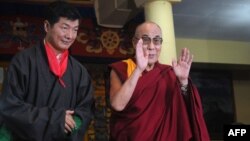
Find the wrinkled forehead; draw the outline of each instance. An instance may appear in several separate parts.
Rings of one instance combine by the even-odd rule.
[[[135,33],[135,37],[139,37],[139,38],[143,36],[148,36],[152,38],[155,37],[162,37],[162,35],[160,27],[159,28],[156,24],[150,23],[145,23],[143,24],[138,27],[137,28]]]

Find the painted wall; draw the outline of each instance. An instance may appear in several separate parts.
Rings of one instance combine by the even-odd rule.
[[[194,62],[215,63],[236,64],[250,64],[250,54],[249,56],[250,50],[250,42],[239,42],[233,41],[213,40],[205,40],[189,39],[185,39],[178,38],[176,41],[177,54],[179,54],[181,49],[181,48],[185,47],[189,48],[194,55]]]

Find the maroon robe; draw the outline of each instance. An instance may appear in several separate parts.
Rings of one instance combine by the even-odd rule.
[[[179,82],[171,66],[156,63],[154,69],[148,72],[144,72],[138,81],[137,85],[131,98],[124,110],[119,112],[114,110],[112,112],[110,129],[111,135],[111,141],[190,141],[188,140],[197,141],[206,141],[210,140],[209,137],[204,120],[202,107],[198,91],[189,79],[189,96],[182,96]],[[128,77],[127,74],[127,64],[124,62],[118,62],[110,65],[113,70],[117,73],[123,84]]]

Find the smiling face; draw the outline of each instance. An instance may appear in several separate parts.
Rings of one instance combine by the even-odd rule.
[[[46,35],[45,40],[51,44],[53,48],[53,49],[57,54],[62,52],[70,48],[70,47],[74,42],[77,36],[77,32],[79,27],[79,20],[75,20],[73,21],[63,17],[61,17],[58,22],[57,22],[53,25],[52,25],[47,21],[44,22],[44,26],[46,33]]]
[[[143,41],[143,48],[149,52],[148,59],[148,64],[151,65],[155,64],[157,62],[160,55],[162,40],[162,35],[161,30],[159,26],[152,22],[147,22],[138,26],[135,33],[134,37],[135,41],[133,42],[134,47],[135,47],[137,42],[136,41],[137,40],[141,38]]]

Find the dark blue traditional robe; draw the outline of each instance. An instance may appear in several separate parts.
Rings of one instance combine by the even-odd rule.
[[[14,139],[18,141],[82,141],[85,132],[93,116],[92,105],[93,105],[92,86],[91,79],[86,69],[76,60],[71,56],[69,56],[67,68],[62,78],[66,86],[65,88],[61,86],[55,75],[50,71],[44,45],[40,44],[39,46],[29,48],[19,53],[14,57],[9,66],[7,76],[4,82],[2,95],[0,97],[0,115],[3,121],[4,126],[10,131]],[[71,134],[65,134],[64,130],[65,128],[65,110],[73,110],[75,111],[74,115],[78,116],[82,120],[82,125],[78,130]]]

